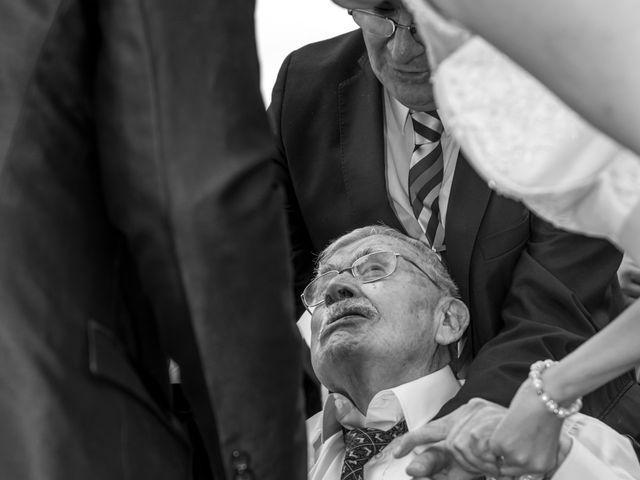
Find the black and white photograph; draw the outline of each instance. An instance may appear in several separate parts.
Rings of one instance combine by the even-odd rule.
[[[0,480],[640,480],[640,5],[637,1],[403,0],[2,0],[0,12]]]

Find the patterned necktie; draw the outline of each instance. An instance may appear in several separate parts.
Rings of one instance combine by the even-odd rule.
[[[413,212],[426,236],[430,246],[435,250],[440,251],[444,243],[444,228],[441,221],[438,200],[443,177],[443,153],[440,139],[443,129],[442,124],[436,111],[430,112],[412,112],[411,116],[414,130],[414,140],[415,144],[410,163],[408,193]]]
[[[384,449],[394,438],[407,432],[407,426],[405,421],[403,420],[390,429],[386,431],[370,428],[358,428],[351,430],[343,429],[345,448],[345,457],[341,473],[340,480],[363,480],[363,467],[372,457]]]

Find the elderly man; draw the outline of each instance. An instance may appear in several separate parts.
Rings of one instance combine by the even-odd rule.
[[[311,466],[310,480],[349,479],[407,478],[405,469],[412,456],[396,459],[385,446],[396,436],[416,428],[433,418],[443,404],[455,395],[460,386],[449,366],[450,356],[448,347],[460,339],[469,322],[468,308],[459,300],[456,287],[436,254],[423,244],[388,227],[372,226],[358,229],[338,239],[321,254],[315,279],[304,290],[303,301],[311,313],[311,356],[314,369],[319,379],[331,392],[322,411],[308,421]],[[640,467],[629,440],[595,419],[579,414],[568,420],[553,479],[623,479],[640,478]],[[474,400],[485,407],[488,425],[494,425],[506,409],[482,400]],[[455,464],[446,478],[472,478],[479,472],[467,472]]]
[[[279,154],[275,161],[285,188],[297,294],[312,277],[314,257],[333,239],[355,228],[381,222],[403,231],[441,253],[472,319],[456,369],[470,362],[464,387],[441,411],[449,413],[478,396],[507,406],[534,360],[563,357],[607,324],[624,306],[616,275],[621,255],[607,242],[561,231],[536,217],[521,204],[495,194],[472,170],[437,112],[430,86],[430,70],[424,47],[415,34],[410,16],[398,0],[380,1],[369,9],[349,11],[360,30],[301,48],[285,60],[276,83],[269,112],[279,145]],[[631,373],[585,398],[585,412],[602,419],[620,431],[638,436],[640,426],[640,389]]]

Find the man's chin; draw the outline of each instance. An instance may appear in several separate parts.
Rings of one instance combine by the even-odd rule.
[[[330,325],[321,331],[318,340],[318,345],[322,350],[339,352],[344,350],[346,351],[353,350],[359,343],[363,342],[363,335],[364,331],[363,324],[366,320],[361,317],[358,319],[346,319],[343,321],[338,321]]]
[[[419,96],[421,97],[402,95],[400,93],[398,100],[401,103],[411,110],[418,112],[428,112],[436,110],[436,106],[435,99],[432,97]]]
[[[367,349],[363,348],[367,341],[357,335],[348,333],[346,330],[341,330],[327,337],[325,341],[312,350],[312,362],[314,371],[319,372],[333,373],[340,370],[347,363],[354,365],[365,353]]]
[[[401,86],[390,92],[394,98],[411,110],[418,111],[431,111],[436,109],[435,101],[430,85],[424,86],[420,84],[409,84]]]

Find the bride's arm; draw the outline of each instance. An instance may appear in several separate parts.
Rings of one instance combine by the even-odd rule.
[[[637,56],[640,51],[640,30],[637,23],[640,18],[640,3],[636,0],[618,0],[614,2],[602,0],[539,0],[535,2],[520,0],[431,0],[444,14],[457,20],[495,45],[544,83],[569,105],[597,127],[640,155],[640,63]]]

